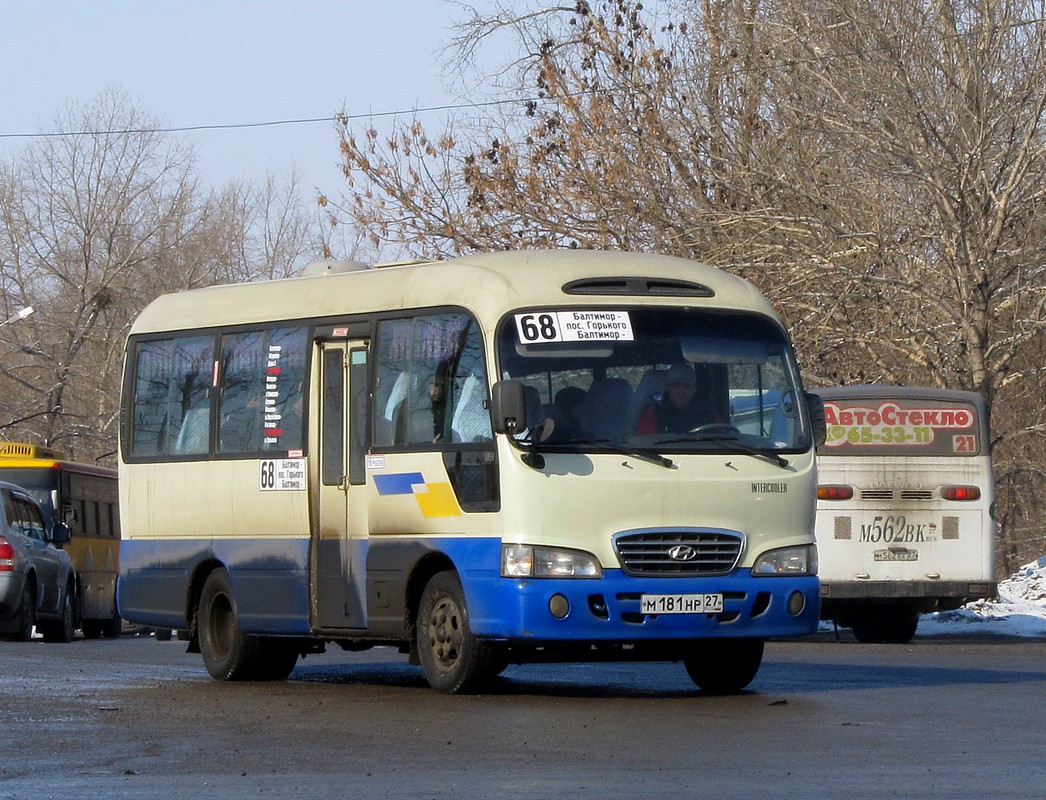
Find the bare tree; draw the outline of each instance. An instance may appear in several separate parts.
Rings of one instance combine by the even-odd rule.
[[[233,183],[226,186],[217,194],[214,203],[226,234],[223,274],[217,277],[222,282],[249,281],[290,277],[300,271],[306,261],[327,257],[327,243],[320,234],[324,216],[314,205],[312,214],[307,214],[301,192],[301,178],[299,173],[293,172],[282,182],[276,175],[269,173],[260,185]]]
[[[114,443],[120,353],[129,320],[136,309],[132,298],[141,298],[158,250],[177,247],[180,239],[192,233],[201,216],[190,152],[154,132],[157,126],[116,93],[108,91],[91,106],[70,110],[56,121],[56,135],[35,140],[15,166],[2,211],[2,246],[6,292],[37,308],[38,313],[20,325],[18,335],[23,338],[15,364],[4,359],[3,375],[14,378],[17,369],[25,395],[21,409],[10,408],[15,419],[32,417],[32,426],[7,423],[9,432],[30,431],[44,443],[75,453],[95,454]]]
[[[281,186],[273,176],[261,187],[234,184],[216,193],[199,185],[192,150],[158,130],[161,126],[119,93],[110,90],[89,105],[72,108],[56,120],[55,131],[34,141],[11,167],[0,173],[0,261],[3,279],[3,310],[9,315],[30,304],[38,311],[34,316],[0,328],[0,378],[6,394],[5,419],[0,419],[1,435],[55,446],[74,456],[92,459],[115,450],[123,343],[134,316],[157,294],[216,283],[284,276],[297,270],[306,258],[323,255],[319,234],[312,237],[295,178]]]

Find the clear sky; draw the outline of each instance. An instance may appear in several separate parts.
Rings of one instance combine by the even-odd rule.
[[[0,0],[0,159],[6,160],[29,141],[8,135],[53,130],[55,116],[72,104],[92,103],[106,88],[125,93],[142,111],[172,127],[251,124],[280,120],[331,117],[343,108],[350,114],[373,114],[446,104],[456,100],[445,89],[438,49],[451,38],[456,7],[438,0],[55,0]],[[269,171],[285,176],[294,166],[302,171],[305,185],[336,196],[343,184],[338,167],[337,137],[330,122],[178,133],[195,146],[202,178],[216,185],[234,178],[259,181]]]

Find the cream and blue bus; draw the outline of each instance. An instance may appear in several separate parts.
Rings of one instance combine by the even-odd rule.
[[[817,389],[824,403],[828,437],[818,453],[819,473],[817,531],[822,589],[822,616],[843,627],[851,628],[858,641],[869,643],[906,643],[914,637],[922,613],[954,609],[971,600],[995,596],[997,586],[994,574],[995,531],[993,478],[988,422],[984,399],[976,393],[928,387],[867,385]]]
[[[536,661],[664,660],[682,663],[695,684],[710,692],[738,691],[756,677],[767,638],[811,634],[818,625],[819,589],[814,531],[816,476],[811,416],[787,332],[763,296],[749,283],[709,266],[665,256],[566,250],[474,255],[441,262],[369,268],[355,262],[321,262],[292,279],[208,288],[159,297],[140,314],[127,340],[121,415],[120,478],[122,528],[119,610],[126,619],[150,627],[183,630],[215,679],[284,680],[300,658],[334,644],[351,651],[379,645],[398,647],[439,692],[476,690],[510,665]]]

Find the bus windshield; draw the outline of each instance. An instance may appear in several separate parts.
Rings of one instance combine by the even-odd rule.
[[[542,425],[542,447],[584,448],[586,444],[610,443],[667,452],[703,452],[750,448],[771,452],[796,452],[809,449],[812,439],[796,399],[800,390],[794,358],[784,332],[773,320],[759,315],[678,307],[620,307],[604,309],[564,310],[518,310],[507,316],[498,330],[499,376],[521,381],[526,388],[528,425]]]

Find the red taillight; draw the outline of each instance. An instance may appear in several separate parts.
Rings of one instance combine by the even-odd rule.
[[[0,536],[0,571],[14,571],[14,566],[15,553],[14,549],[4,537]]]
[[[944,486],[941,491],[941,495],[943,499],[955,501],[974,501],[980,499],[981,495],[979,487],[975,486]]]
[[[848,485],[819,485],[817,491],[817,498],[820,500],[848,500],[853,498],[854,492],[852,487]]]

